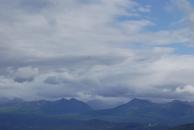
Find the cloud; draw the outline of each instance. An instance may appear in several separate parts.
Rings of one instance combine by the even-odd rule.
[[[176,2],[177,8],[178,8],[184,12],[182,13],[185,13],[187,17],[185,17],[185,20],[187,20],[191,23],[193,24],[194,22],[194,18],[193,20],[194,16],[193,14],[194,10],[192,6],[192,5],[189,0],[180,0]]]
[[[179,93],[184,93],[193,94],[194,92],[194,87],[190,85],[185,85],[187,86],[181,87],[176,88],[176,91]]]
[[[194,11],[193,6],[190,2],[189,0],[178,0],[180,1],[173,2],[175,7],[176,8],[177,8],[180,13],[183,14],[182,20],[181,20],[185,25],[187,29],[188,27],[187,33],[191,40],[190,41],[190,42],[193,46],[193,41],[194,33],[193,31],[194,27],[193,29],[194,25]]]
[[[29,81],[27,82],[33,81],[35,77],[39,74],[39,70],[38,68],[34,68],[27,66],[26,67],[22,67],[18,68],[14,71],[14,70],[9,69],[9,72],[12,73],[10,74],[14,76],[14,80],[17,82],[24,82]]]
[[[0,0],[0,61],[0,81],[1,97],[19,97],[28,100],[44,98],[49,99],[61,97],[75,97],[85,101],[94,100],[100,100],[117,104],[127,100],[132,97],[156,98],[157,96],[161,98],[192,98],[176,91],[178,89],[182,90],[179,86],[188,84],[193,85],[193,74],[194,56],[187,54],[177,54],[175,44],[182,44],[187,47],[193,42],[192,19],[193,9],[188,1],[173,2],[178,10],[184,14],[176,19],[184,19],[177,28],[164,28],[160,27],[164,17],[157,16],[155,21],[149,16],[153,14],[153,7],[150,3],[144,4],[137,1],[127,0],[113,0],[109,1],[105,0],[70,0],[72,1],[57,0],[53,1],[49,0],[17,0],[13,1],[9,0]]]

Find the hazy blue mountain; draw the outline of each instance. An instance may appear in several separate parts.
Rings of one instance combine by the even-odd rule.
[[[37,119],[42,119],[40,122],[47,120],[55,122],[76,120],[77,121],[81,121],[84,125],[84,127],[88,125],[86,121],[95,120],[102,121],[101,123],[109,124],[107,127],[113,126],[117,124],[124,126],[130,122],[134,122],[142,125],[141,128],[150,127],[150,129],[158,127],[157,130],[166,128],[167,127],[172,126],[189,123],[190,122],[194,122],[194,109],[193,105],[188,102],[177,101],[177,100],[171,102],[165,103],[154,103],[147,100],[138,99],[134,99],[127,103],[116,107],[111,109],[99,110],[94,110],[87,104],[78,100],[74,99],[62,99],[54,101],[49,101],[45,100],[28,102],[16,99],[18,100],[9,101],[1,104],[0,107],[1,120],[7,119],[8,121],[12,119],[20,119],[24,120],[29,118],[29,120],[39,118]],[[112,123],[112,124],[107,123],[109,122]],[[141,130],[140,128],[136,130]]]
[[[5,103],[1,105],[0,106],[0,112],[9,112],[26,113],[43,114],[54,115],[71,114],[85,113],[86,112],[92,111],[92,108],[88,105],[83,102],[80,101],[75,99],[68,99],[70,100],[64,99],[59,99],[61,100],[52,101],[48,101],[44,100],[27,102],[21,101],[12,101]]]
[[[3,130],[149,130],[168,130],[168,128],[164,126],[152,126],[148,124],[130,123],[116,123],[103,121],[97,120],[89,120],[85,121],[75,120],[67,120],[59,118],[53,117],[41,116],[25,114],[0,114],[0,129]]]
[[[75,99],[65,100],[67,99],[62,99],[58,100],[54,102],[46,102],[41,106],[41,110],[44,112],[48,113],[49,114],[59,114],[74,113],[84,113],[92,110],[92,108],[88,105],[83,102],[80,101]]]
[[[99,119],[103,120],[121,122],[139,122],[144,123],[163,124],[167,124],[171,125],[171,124],[175,125],[181,123],[185,123],[194,121],[194,106],[187,102],[178,101],[174,101],[167,103],[155,103],[145,100],[138,99],[134,99],[129,102],[125,104],[119,106],[112,109],[101,110],[97,111],[91,113],[91,118]]]
[[[190,124],[187,124],[178,126],[171,129],[169,130],[194,130],[194,123]]]

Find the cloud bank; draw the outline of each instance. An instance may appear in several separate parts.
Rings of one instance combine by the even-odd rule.
[[[152,99],[177,99],[194,100],[192,94],[194,82],[192,77],[194,77],[194,65],[193,44],[194,11],[192,1],[186,0],[176,0],[158,1],[162,6],[155,7],[154,1],[152,0],[146,2],[129,0],[113,0],[109,1],[105,0],[36,0],[0,0],[0,93],[1,97],[14,98],[22,98],[26,100],[49,99],[53,99],[63,97],[72,97],[91,102],[96,100],[108,103],[115,104],[125,102],[134,97],[140,97]]]

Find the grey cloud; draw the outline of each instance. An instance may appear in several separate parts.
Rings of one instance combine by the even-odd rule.
[[[25,82],[29,82],[33,81],[35,77],[39,74],[39,70],[38,68],[34,68],[30,66],[25,66],[27,67],[23,67],[17,68],[15,71],[13,68],[9,68],[8,71],[9,72],[11,77],[13,76],[13,79],[17,82],[22,82],[20,83]]]
[[[58,77],[52,76],[51,76],[47,78],[44,82],[48,84],[59,84],[60,83],[59,79],[56,78]]]
[[[22,0],[19,2],[19,6],[24,9],[31,12],[38,12],[48,7],[50,3],[48,0],[32,0],[34,1],[30,0]]]
[[[17,77],[14,79],[16,82],[22,82],[20,83],[25,82],[30,82],[34,80],[32,77],[29,78]]]
[[[118,86],[101,86],[101,89],[99,89],[95,90],[94,94],[105,97],[127,97],[125,98],[132,96],[134,96],[133,90],[128,89],[132,87],[126,86],[128,87]]]
[[[178,85],[194,85],[193,76],[194,55],[177,55],[173,47],[167,47],[162,45],[170,45],[174,43],[182,43],[186,44],[192,42],[191,35],[194,32],[184,26],[184,28],[160,30],[153,32],[148,29],[157,25],[141,15],[152,11],[150,7],[138,4],[137,2],[128,0],[113,0],[109,1],[105,0],[94,1],[82,0],[73,0],[69,1],[59,0],[54,1],[48,0],[17,0],[13,1],[7,0],[2,0],[0,3],[0,66],[0,95],[7,97],[18,97],[28,99],[52,98],[65,97],[75,97],[86,101],[91,100],[99,100],[106,103],[111,102],[121,103],[123,101],[127,101],[130,97],[161,98],[193,98],[179,91],[185,91],[189,88],[183,88]],[[119,21],[117,17],[129,17],[124,21]],[[138,48],[130,48],[130,45],[138,46],[141,45],[146,47]],[[175,90],[179,87],[178,92]]]

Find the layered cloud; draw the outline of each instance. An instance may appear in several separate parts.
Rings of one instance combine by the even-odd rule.
[[[168,1],[160,1],[163,6],[159,8],[161,17],[155,15],[154,5],[152,0],[146,3],[130,0],[113,0],[109,1],[105,0],[57,0],[53,1],[49,0],[0,0],[0,7],[0,93],[1,97],[5,97],[12,98],[16,97],[23,98],[27,100],[42,99],[44,98],[49,99],[64,97],[74,97],[86,101],[94,101],[98,100],[106,102],[116,103],[125,102],[130,98],[137,97],[165,99],[193,99],[192,95],[188,96],[187,93],[191,87],[184,87],[194,85],[193,78],[194,55],[191,53],[187,53],[187,49],[193,49],[193,4],[186,0]],[[161,16],[165,14],[168,21],[163,23],[165,17]],[[180,11],[180,16],[175,13]]]

